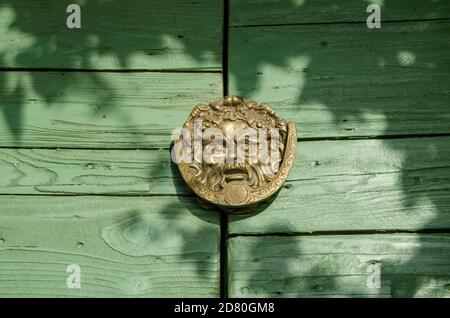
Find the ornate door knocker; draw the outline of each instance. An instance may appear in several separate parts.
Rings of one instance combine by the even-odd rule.
[[[188,118],[181,131],[174,136],[174,145],[172,151],[172,158],[177,164],[183,178],[189,187],[203,200],[211,204],[216,205],[231,214],[240,214],[253,211],[255,206],[275,194],[284,183],[293,164],[296,146],[296,131],[294,122],[286,123],[284,119],[276,116],[274,111],[269,105],[262,103],[258,105],[255,101],[235,96],[227,96],[221,100],[196,106]]]

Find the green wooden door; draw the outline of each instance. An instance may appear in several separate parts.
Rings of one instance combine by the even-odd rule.
[[[450,5],[443,1],[383,1],[381,29],[367,29],[367,2],[244,0],[159,1],[155,0],[107,1],[4,1],[0,5],[0,296],[114,297],[268,297],[324,296],[387,297],[450,296],[450,59]],[[181,126],[195,104],[219,99],[224,93],[244,96],[271,104],[282,117],[297,123],[298,145],[294,169],[275,201],[249,217],[225,217],[217,211],[202,210],[184,184],[170,158],[169,148],[173,129]],[[81,29],[66,28],[66,7],[73,2],[81,5]],[[80,269],[80,289],[70,286],[71,264]]]

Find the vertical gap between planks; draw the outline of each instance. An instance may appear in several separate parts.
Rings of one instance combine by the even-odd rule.
[[[226,213],[222,212],[221,211],[220,224],[220,295],[221,298],[228,298],[228,252],[227,248],[228,232],[228,217]],[[223,5],[223,29],[222,52],[222,64],[223,86],[223,92],[224,96],[228,96],[228,62],[229,18],[229,0],[224,0]]]

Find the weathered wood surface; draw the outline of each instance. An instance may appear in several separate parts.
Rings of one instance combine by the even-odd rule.
[[[284,187],[274,202],[263,206],[259,214],[252,217],[230,217],[230,233],[303,232],[356,230],[392,230],[396,229],[413,230],[428,228],[448,228],[450,224],[449,190],[450,186],[450,137],[445,137],[385,140],[312,141],[298,143],[297,156],[293,168]],[[36,149],[0,149],[0,194],[54,194],[163,195],[191,195],[190,191],[181,179],[177,169],[171,161],[169,150],[142,150],[132,151],[114,150]]]
[[[75,297],[217,297],[219,293],[219,224],[218,215],[199,211],[193,198],[178,198],[174,196],[142,198],[136,197],[94,197],[0,196],[0,296]],[[69,273],[65,271],[69,264],[78,264],[81,270],[81,289],[68,289],[66,283]]]
[[[318,141],[299,142],[295,164],[286,184],[272,203],[263,205],[256,215],[229,218],[228,262],[229,292],[230,297],[381,297],[450,297],[450,236],[437,234],[379,234],[331,235],[335,232],[352,233],[391,231],[445,230],[450,228],[450,137],[421,138]],[[327,1],[230,0],[229,92],[272,104],[281,116],[297,123],[298,138],[320,138],[437,134],[450,133],[450,56],[441,53],[450,50],[450,3],[419,1],[381,1],[382,29],[371,30],[366,27],[367,4],[375,1],[342,1],[338,3]],[[374,288],[371,273],[377,268],[381,270],[381,288]],[[315,235],[289,236],[283,235],[316,232]],[[250,236],[270,233],[282,236]],[[412,21],[427,18],[434,21]]]
[[[273,203],[261,206],[259,214],[252,216],[239,216],[230,217],[229,231],[233,234],[240,233],[283,233],[362,230],[399,230],[446,229],[450,228],[450,137],[437,137],[433,138],[413,138],[386,140],[351,140],[299,142],[294,165],[286,183]]]
[[[149,73],[73,72],[0,72],[0,79],[0,125],[0,146],[42,147],[101,148],[129,148],[170,147],[172,129],[181,127],[192,109],[198,103],[215,100],[222,96],[222,75],[217,73]]]
[[[372,0],[364,1],[354,0],[338,1],[340,2],[325,0],[300,0],[296,1],[288,0],[230,0],[230,26],[239,26],[281,24],[320,23],[341,22],[365,22],[370,13],[366,12],[367,6],[372,3],[380,5],[382,21],[395,21],[425,19],[435,19],[450,18],[450,3],[447,1],[432,1],[414,0],[402,1],[390,0],[384,1]],[[333,26],[329,26],[329,30],[339,27]]]
[[[371,30],[364,24],[344,24],[334,28],[327,24],[317,25],[272,26],[230,29],[229,69],[230,73],[230,93],[241,95],[272,104],[279,115],[298,124],[298,137],[366,136],[446,133],[450,133],[450,55],[442,53],[450,51],[450,20],[413,22],[385,23],[381,29]]]
[[[176,166],[172,163],[169,150],[100,150],[38,149],[0,149],[0,194],[77,194],[142,195],[175,194],[184,195],[189,193],[187,188],[182,181]]]
[[[194,105],[222,96],[221,52],[222,48],[223,1],[169,2],[146,0],[81,2],[82,30],[70,30],[65,27],[66,4],[47,1],[5,1],[0,6],[0,67],[11,69],[0,73],[0,283],[0,296],[169,297],[218,297],[220,286],[220,225],[218,212],[202,210],[181,180],[167,150],[172,130],[182,125]],[[300,142],[294,169],[277,199],[254,217],[230,217],[229,276],[229,294],[235,296],[450,296],[450,237],[443,235],[329,235],[333,231],[345,231],[450,229],[450,138],[446,137],[389,140],[321,141]],[[243,1],[231,0],[230,92],[272,103],[280,115],[298,124],[299,138],[450,133],[449,68],[449,21],[383,23],[381,30],[368,30],[365,24],[367,3],[330,3],[323,0],[301,2]],[[409,4],[384,1],[381,20],[449,19],[449,2],[424,3],[414,0]],[[78,264],[81,268],[81,289],[67,289],[67,265]],[[277,236],[243,237],[238,234],[297,233],[301,232],[324,232],[328,235],[284,237]],[[291,24],[361,21],[357,24],[275,26],[242,28],[238,25]],[[367,283],[371,268],[381,265],[381,289],[370,288]],[[96,72],[50,72],[38,68],[90,69]]]
[[[152,0],[106,1],[65,1],[3,0],[0,6],[0,63],[1,67],[102,69],[221,69],[223,10],[223,0],[194,1],[177,0],[167,1]],[[72,3],[79,4],[81,8],[81,29],[68,29],[65,21],[69,15],[65,8]]]
[[[393,234],[391,235],[358,235],[294,237],[240,237],[229,239],[229,289],[231,297],[442,297],[450,297],[450,235],[433,235]],[[379,286],[376,277],[378,271],[381,275]]]

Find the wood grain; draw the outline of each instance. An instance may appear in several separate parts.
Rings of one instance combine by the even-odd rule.
[[[142,198],[124,197],[108,197],[0,196],[0,296],[33,297],[217,297],[219,293],[219,225],[218,214],[199,211],[193,198],[178,198],[174,196]],[[81,289],[68,289],[66,283],[69,274],[65,271],[69,264],[78,264],[81,269]]]
[[[82,13],[82,29],[72,30],[65,28],[66,4],[62,2],[5,0],[0,5],[0,139],[0,297],[218,297],[220,293],[220,251],[220,218],[218,211],[203,211],[182,181],[168,151],[172,130],[181,126],[195,105],[222,97],[222,47],[223,1],[80,1]],[[391,136],[450,133],[450,60],[449,3],[420,1],[401,2],[383,1],[381,30],[366,29],[366,3],[351,1],[331,5],[325,0],[288,2],[267,0],[230,0],[230,92],[272,104],[280,116],[297,123],[299,140],[295,165],[285,185],[274,202],[262,206],[257,215],[230,218],[228,248],[228,281],[230,297],[252,297],[341,296],[450,297],[450,236],[441,234],[382,234],[328,235],[381,231],[449,230],[450,226],[450,137],[411,138],[376,140],[302,141],[311,137]],[[70,263],[81,267],[81,289],[69,289],[66,284]],[[368,285],[372,269],[381,269],[381,289]]]
[[[262,206],[258,214],[250,217],[230,217],[229,233],[307,232],[359,230],[413,230],[450,227],[450,207],[448,198],[450,193],[450,137],[445,137],[381,140],[313,141],[298,143],[296,160],[286,183],[277,197],[271,204]],[[180,177],[177,167],[171,161],[169,150],[135,150],[17,149],[0,149],[0,194],[78,195],[83,194],[124,195],[192,195]]]
[[[317,0],[311,1],[299,0],[295,1],[289,0],[230,0],[230,26],[248,26],[257,25],[280,24],[321,23],[346,22],[365,22],[370,14],[366,12],[367,6],[372,3],[379,4],[381,11],[381,21],[393,21],[427,19],[435,19],[450,18],[450,3],[447,1],[433,1],[413,0],[403,1],[393,0],[381,1],[373,0],[363,1],[355,0],[335,2],[327,0]]]
[[[450,235],[432,235],[394,234],[392,235],[356,235],[300,237],[239,237],[229,240],[229,289],[230,297],[450,297]],[[379,286],[375,277],[378,271],[380,275]]]
[[[0,149],[0,194],[50,194],[54,195],[63,194],[97,194],[120,195],[162,195],[171,194],[185,195],[190,193],[179,175],[177,167],[172,163],[169,150],[97,150],[39,149]]]
[[[133,69],[221,69],[223,0],[193,1],[176,0],[168,1],[149,0],[111,1],[64,1],[4,0],[0,6],[0,44],[0,67],[106,69],[128,70]],[[81,29],[69,29],[66,25],[67,14],[66,7],[70,4],[79,4],[81,9]]]
[[[173,129],[181,127],[196,104],[219,99],[222,95],[222,75],[218,73],[127,73],[95,72],[0,72],[0,146],[9,147],[47,147],[94,148],[130,148],[169,147]]]
[[[229,61],[230,81],[230,93],[245,96],[271,104],[283,118],[298,123],[298,138],[348,136],[365,136],[450,133],[450,56],[442,53],[450,50],[450,21],[425,21],[384,24],[381,29],[373,30],[367,28],[365,24],[345,24],[335,28],[325,24],[321,25],[271,26],[248,28],[230,28],[230,57]]]
[[[284,233],[334,231],[450,229],[450,137],[436,137],[434,138],[413,138],[386,140],[354,140],[299,142],[294,166],[284,186],[275,200],[270,204],[261,205],[259,214],[250,216],[234,216],[230,218],[229,231],[234,234]]]

